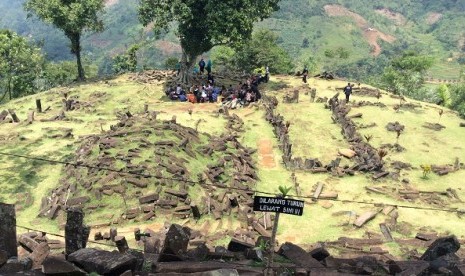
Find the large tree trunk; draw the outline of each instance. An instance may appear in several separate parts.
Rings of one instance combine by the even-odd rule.
[[[183,49],[183,52],[181,62],[181,67],[179,77],[181,83],[185,85],[190,85],[192,82],[192,73],[195,62],[197,58],[197,55],[188,55]]]
[[[71,42],[71,51],[76,57],[78,73],[77,80],[81,81],[85,80],[85,73],[82,65],[81,56],[80,36],[80,33],[74,33],[68,36],[70,38]]]

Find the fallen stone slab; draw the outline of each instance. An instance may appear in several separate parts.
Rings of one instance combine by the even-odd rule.
[[[148,185],[148,180],[144,179],[132,178],[126,178],[126,181],[131,184],[139,188],[146,188]]]
[[[338,193],[336,192],[323,192],[319,195],[319,199],[337,199],[338,197]]]
[[[445,237],[436,239],[428,248],[421,257],[421,260],[429,261],[433,261],[437,259],[442,256],[453,253],[457,252],[460,248],[460,243],[456,237],[456,236],[452,235],[452,236]]]
[[[298,246],[289,242],[285,242],[280,248],[278,252],[281,255],[292,261],[294,263],[299,266],[307,268],[322,268],[325,266],[315,259],[308,253],[305,250]]]
[[[345,157],[350,159],[354,157],[356,154],[356,152],[350,149],[340,149],[339,148],[338,153],[341,155]]]
[[[314,193],[313,197],[316,199],[318,199],[321,193],[324,186],[324,183],[320,182],[318,182],[318,185]]]
[[[309,251],[309,253],[312,257],[318,261],[322,261],[326,258],[330,256],[330,253],[325,249],[327,248],[322,247],[318,247]]]
[[[227,249],[232,252],[244,252],[245,250],[250,249],[254,247],[254,244],[251,244],[241,239],[236,238],[232,238],[228,245],[228,247]]]
[[[85,248],[74,252],[68,256],[68,261],[73,263],[84,269],[87,273],[95,272],[102,275],[118,275],[128,270],[134,270],[136,266],[136,258],[129,254],[121,254],[115,251],[111,252],[97,249],[89,248]]]
[[[271,232],[267,231],[261,224],[255,221],[254,223],[253,221],[253,225],[252,223],[254,229],[261,235],[269,238],[271,237]]]
[[[173,195],[181,198],[186,199],[188,195],[188,192],[184,190],[177,190],[171,189],[167,189],[166,188],[165,193]]]
[[[48,244],[46,242],[42,242],[36,247],[30,256],[31,259],[33,263],[32,269],[40,269],[43,262],[46,259],[50,252],[50,248]]]
[[[430,266],[429,262],[421,260],[414,260],[410,261],[390,261],[388,262],[389,266],[389,271],[391,275],[403,275],[407,276],[414,275],[423,275],[423,274]]]
[[[386,240],[386,241],[391,242],[393,241],[393,239],[389,228],[385,223],[381,223],[380,225],[379,223],[380,229],[383,235]]]
[[[144,196],[143,196],[139,198],[139,203],[141,204],[145,204],[152,203],[158,200],[159,199],[159,195],[155,193],[151,194],[148,195]]]
[[[88,274],[73,264],[65,260],[64,254],[60,256],[48,256],[42,264],[42,273],[47,275],[58,276],[83,276]]]
[[[372,178],[375,180],[380,179],[380,178],[388,176],[390,173],[387,171],[383,171],[385,172],[380,172],[376,174],[374,174]]]
[[[39,244],[39,243],[32,238],[26,235],[21,235],[20,237],[19,235],[18,241],[21,246],[30,252],[32,252],[36,249]]]
[[[77,197],[68,199],[68,201],[66,203],[67,206],[71,206],[80,205],[85,203],[91,200],[90,199],[88,196],[83,196],[81,197]]]
[[[240,275],[249,275],[248,273],[261,273],[257,275],[263,275],[263,272],[261,268],[254,268],[242,266],[238,266],[235,264],[228,264],[227,262],[209,261],[201,262],[187,261],[182,262],[176,262],[162,263],[158,263],[154,272],[166,274],[170,273],[179,273],[179,275],[192,275],[190,273],[196,273],[209,271],[213,271],[223,269],[234,269],[238,271]],[[223,273],[219,275],[224,275]],[[257,274],[250,274],[255,275]]]
[[[370,211],[363,214],[355,220],[354,225],[358,227],[361,227],[370,220],[374,218],[378,213],[378,211]]]

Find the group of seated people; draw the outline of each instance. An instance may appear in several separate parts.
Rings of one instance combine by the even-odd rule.
[[[177,87],[169,86],[165,92],[166,95],[170,100],[195,103],[213,103],[220,102],[225,103],[233,100],[238,102],[243,105],[247,105],[260,99],[261,95],[257,86],[262,82],[266,80],[261,75],[253,76],[248,79],[244,83],[240,82],[236,86],[230,85],[228,89],[224,84],[220,87],[214,85],[213,75],[212,77],[210,73],[207,79],[208,83],[200,85],[196,84],[187,89],[183,88],[180,83],[175,86]]]

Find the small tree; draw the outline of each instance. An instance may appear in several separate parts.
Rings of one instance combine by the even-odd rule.
[[[440,85],[439,85],[436,91],[437,92],[437,96],[439,99],[439,100],[438,104],[449,108],[452,103],[451,96],[448,86],[446,84],[442,84]]]
[[[104,6],[104,0],[28,0],[25,5],[25,9],[29,12],[28,16],[35,14],[42,20],[53,25],[62,30],[71,43],[70,45],[71,53],[75,55],[76,57],[78,72],[78,80],[85,80],[85,73],[82,65],[81,56],[81,36],[84,31],[93,31],[98,32],[103,30],[103,22],[100,20],[98,15],[103,12]]]

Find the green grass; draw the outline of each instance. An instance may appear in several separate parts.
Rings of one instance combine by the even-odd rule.
[[[174,114],[180,124],[195,128],[196,122],[200,119],[199,131],[218,136],[225,132],[226,119],[216,115],[217,104],[196,105],[161,101],[162,95],[162,84],[142,85],[129,80],[129,76],[122,76],[106,84],[101,82],[85,84],[73,87],[70,96],[91,104],[90,108],[66,113],[72,121],[46,122],[39,121],[59,113],[61,106],[61,97],[58,89],[14,101],[0,107],[0,109],[14,108],[21,119],[26,118],[27,112],[33,107],[36,98],[42,98],[44,106],[52,106],[51,112],[36,115],[36,121],[29,126],[25,123],[0,125],[0,151],[48,158],[58,160],[73,160],[75,153],[87,135],[99,134],[117,122],[116,113],[130,110],[134,114],[142,112],[144,103],[149,103],[149,111],[158,111],[160,120],[171,119]],[[465,198],[462,186],[465,169],[442,177],[432,174],[423,180],[420,165],[427,164],[443,165],[453,163],[456,157],[465,157],[464,129],[457,127],[460,121],[455,112],[446,109],[440,121],[437,107],[408,99],[409,103],[421,104],[421,108],[414,110],[401,109],[397,113],[392,109],[399,101],[384,94],[380,101],[386,104],[387,108],[373,107],[353,108],[350,114],[362,113],[363,117],[354,121],[365,124],[376,122],[376,127],[358,130],[363,134],[372,135],[371,145],[377,148],[382,144],[396,142],[395,133],[387,132],[385,127],[388,122],[398,121],[407,127],[398,142],[408,150],[400,153],[390,152],[385,158],[387,168],[391,170],[390,162],[401,161],[411,163],[414,169],[401,172],[400,179],[407,178],[411,181],[408,185],[386,178],[374,182],[369,175],[358,173],[352,177],[339,178],[324,174],[314,174],[299,171],[295,173],[304,196],[312,196],[317,181],[325,184],[323,191],[338,192],[340,200],[352,200],[373,203],[395,204],[424,207],[437,207],[420,200],[410,201],[402,200],[394,196],[367,193],[365,186],[386,186],[393,190],[409,187],[423,191],[444,191],[448,188],[456,189],[461,199]],[[301,93],[299,104],[282,104],[282,97],[286,91],[303,90],[300,78],[294,77],[273,76],[270,84],[263,87],[265,92],[280,99],[277,110],[287,120],[291,120],[290,137],[293,147],[294,156],[317,158],[325,164],[338,157],[338,149],[351,147],[340,134],[340,126],[331,122],[331,112],[321,103],[310,103],[309,96]],[[62,166],[1,156],[0,161],[1,199],[9,203],[14,203],[26,193],[32,194],[33,202],[29,205],[18,201],[18,224],[57,233],[64,220],[62,215],[54,221],[37,217],[42,198],[61,183],[63,176]],[[366,231],[379,232],[379,224],[386,220],[388,216],[381,214],[360,229],[349,224],[350,217],[346,215],[334,216],[336,212],[350,212],[360,215],[376,206],[343,202],[332,202],[333,206],[326,210],[320,203],[307,199],[303,217],[287,215],[281,216],[277,240],[307,244],[315,242],[336,240],[340,236],[363,237]],[[264,120],[265,112],[261,106],[233,111],[244,120],[244,131],[239,138],[239,142],[248,147],[259,149],[261,143],[271,143],[272,166],[263,166],[263,157],[258,153],[253,156],[258,165],[258,175],[260,179],[255,188],[261,192],[278,193],[278,186],[291,186],[291,172],[284,168],[277,140],[269,123]],[[453,233],[462,239],[465,235],[464,225],[455,213],[399,208],[399,222],[412,224],[410,235],[406,236],[393,231],[395,238],[411,237],[425,226],[444,234]],[[121,196],[104,197],[99,203],[93,195],[81,190],[80,195],[88,194],[94,202],[106,205],[103,210],[90,213],[85,218],[89,224],[107,221],[112,214],[115,219],[128,209],[137,205],[137,198],[132,196],[137,189],[118,180],[111,183],[99,183],[95,185],[118,184],[127,186],[126,207]],[[119,232],[131,238],[134,227],[159,229],[165,221],[182,223],[186,221],[158,215],[156,219],[145,223],[129,223],[118,225]],[[327,81],[310,79],[308,86],[317,89],[317,97],[332,97],[336,92],[335,88],[344,86],[346,81]],[[203,172],[206,165],[216,161],[219,156],[189,158],[183,153],[176,153],[177,157],[187,158],[191,179],[195,180],[197,173]],[[191,221],[186,224],[198,230],[206,220],[211,220],[211,229],[235,230],[240,225],[237,217],[233,213],[230,226],[226,216],[222,224],[204,216],[199,222]],[[112,157],[138,146],[133,137],[125,137],[120,148],[109,150]],[[74,137],[70,139],[50,138],[51,134],[61,133],[61,128],[72,128]],[[134,163],[149,162],[154,158],[152,150],[144,151]],[[177,141],[173,134],[166,132],[159,136],[148,136],[151,142],[172,139]],[[443,124],[446,128],[438,132],[421,127],[426,122]],[[206,193],[198,187],[190,187],[191,198],[198,200]],[[461,202],[451,202],[441,195],[445,208],[463,208]],[[384,245],[397,255],[402,254],[398,244],[393,243]],[[352,101],[368,100],[376,103],[377,98],[363,97],[354,93]],[[96,91],[106,92],[102,98],[93,97]],[[116,162],[115,169],[126,167],[124,162]],[[208,143],[207,136],[201,135],[201,144]],[[155,189],[155,183],[150,182],[147,192]],[[92,159],[98,155],[98,150],[94,149]],[[351,164],[351,160],[343,159],[343,164]],[[226,237],[217,244],[227,244]],[[187,112],[190,108],[194,109],[191,116]],[[71,178],[66,181],[77,181]]]

